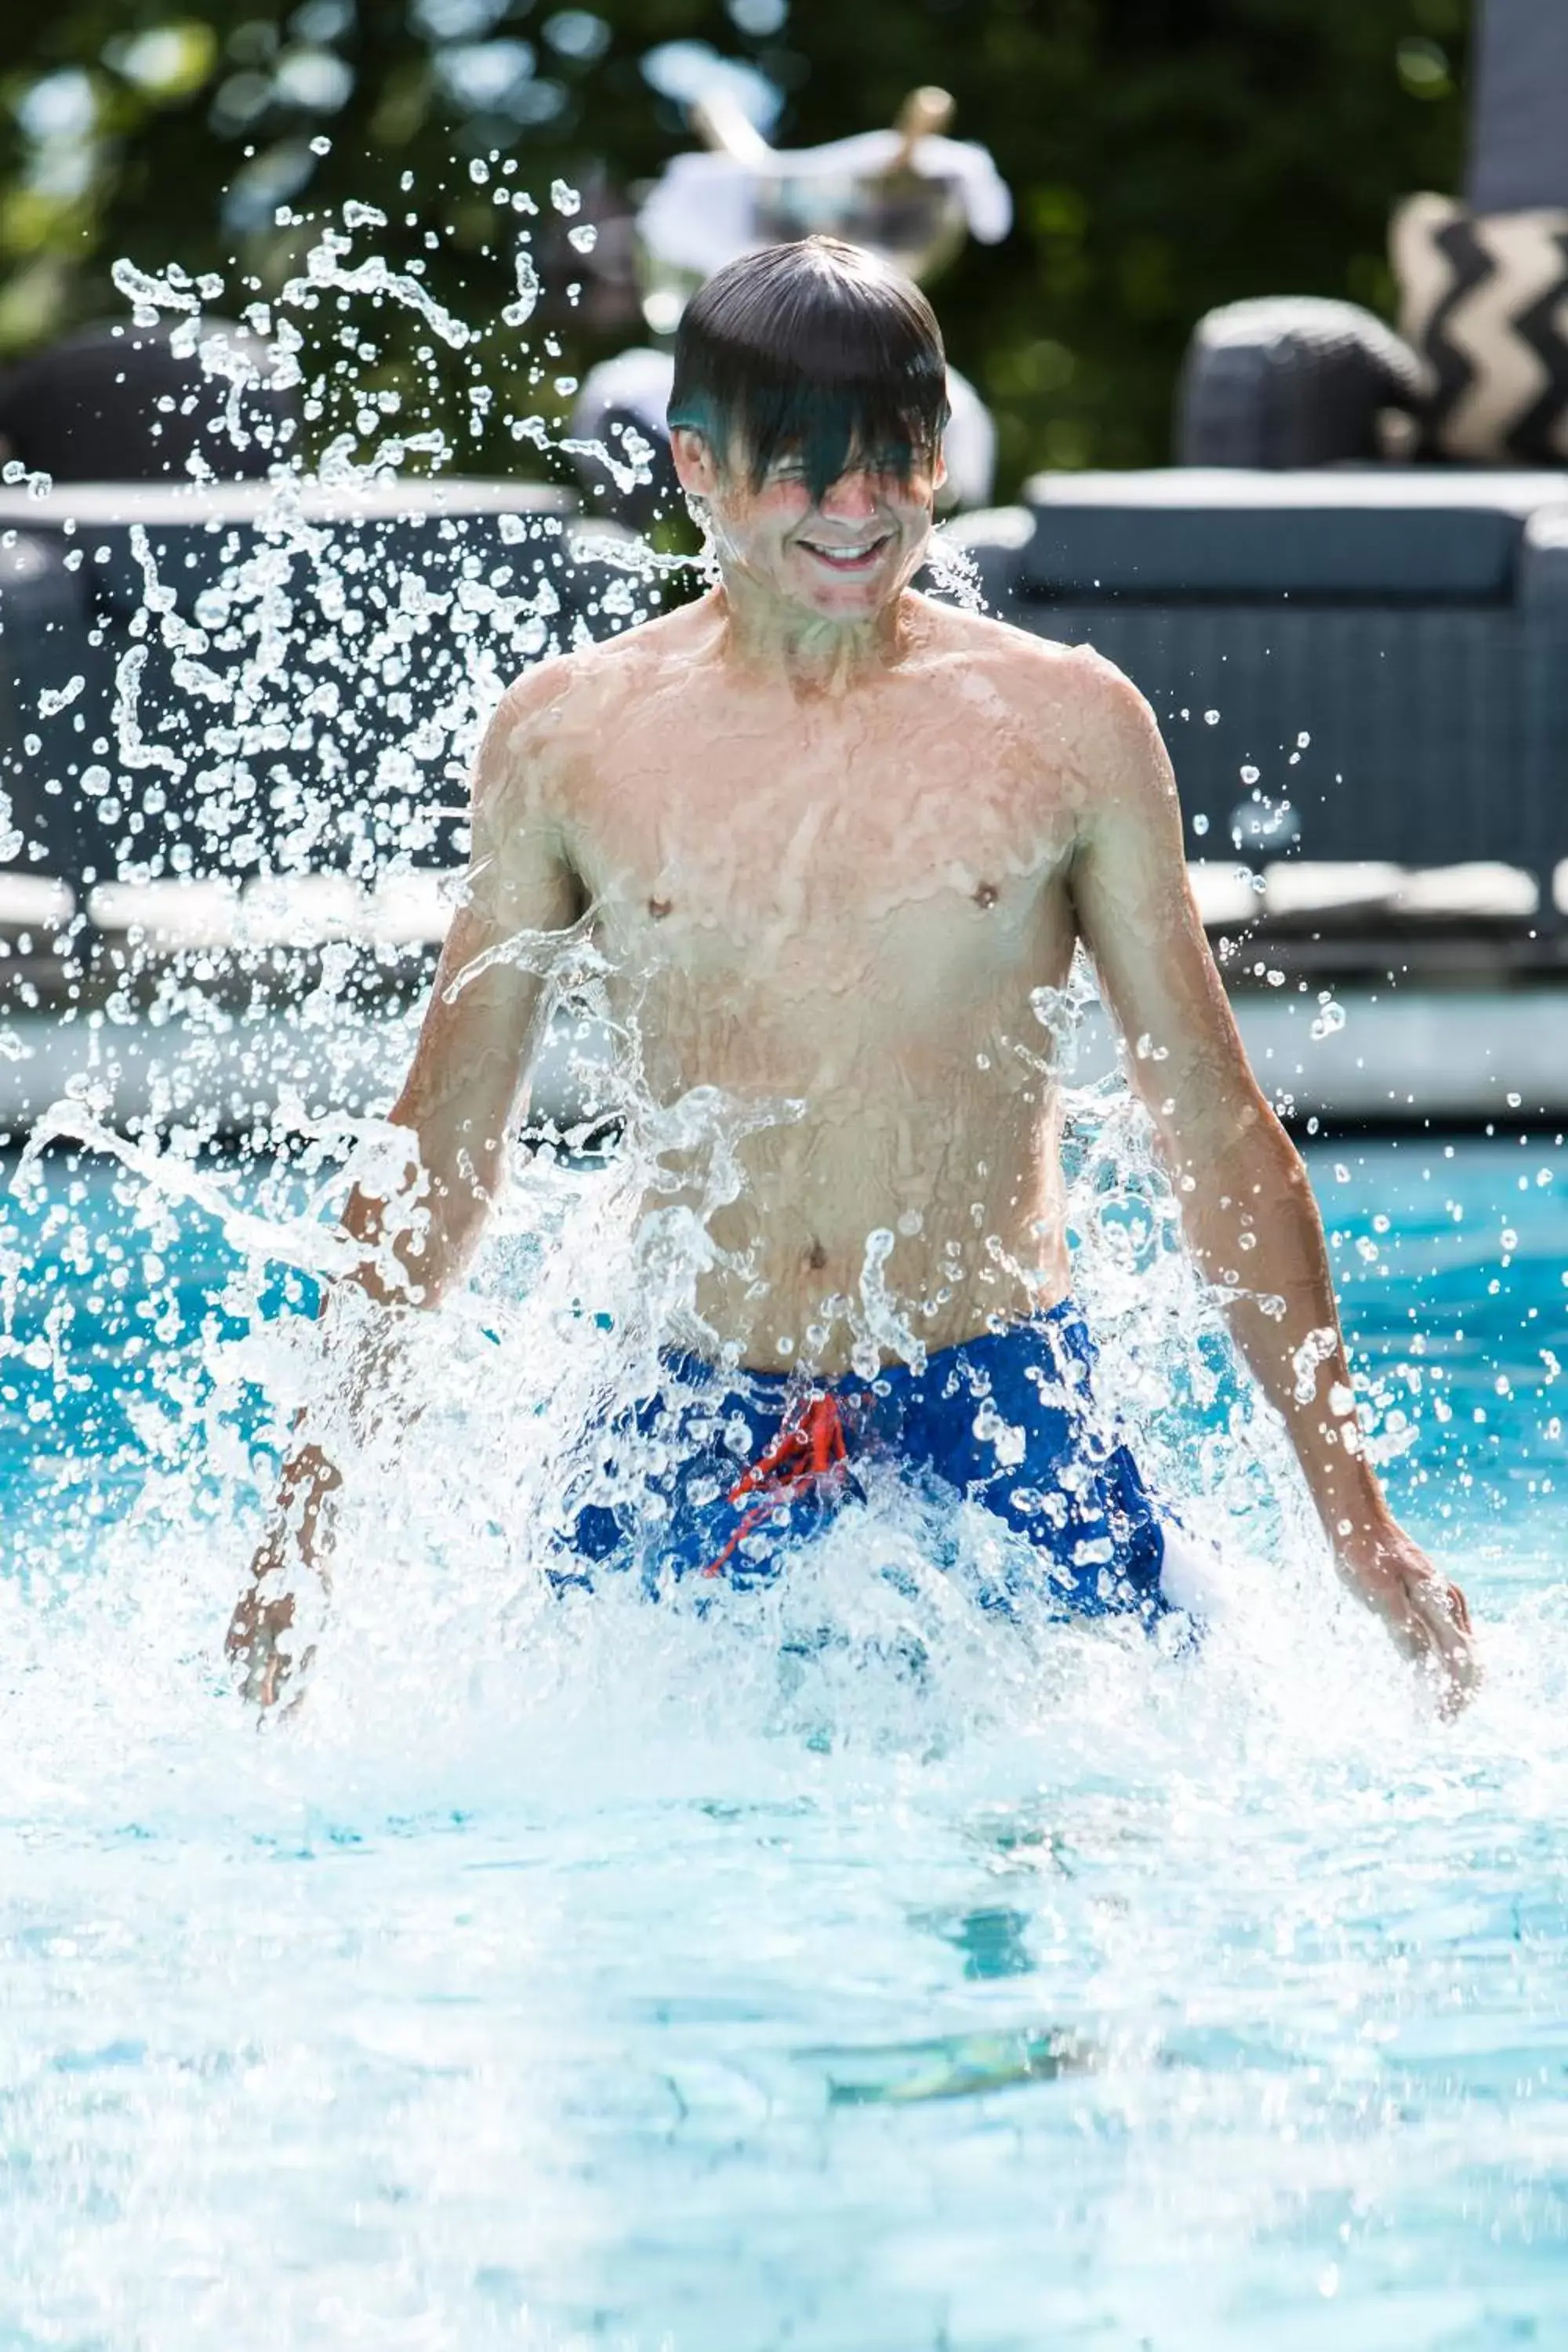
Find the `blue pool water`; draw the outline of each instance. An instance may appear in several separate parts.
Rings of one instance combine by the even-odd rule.
[[[258,1320],[255,1266],[204,1207],[160,1201],[139,1177],[55,1155],[0,1222],[9,1341],[0,1371],[5,1564],[0,1608],[0,2347],[616,2347],[626,2352],[1456,2352],[1568,2342],[1568,1619],[1561,1581],[1568,1308],[1568,1150],[1532,1138],[1328,1146],[1311,1155],[1347,1313],[1402,1513],[1467,1585],[1482,1627],[1489,1681],[1459,1724],[1436,1722],[1368,1622],[1340,1605],[1289,1503],[1248,1495],[1225,1387],[1193,1406],[1146,1361],[1137,1402],[1156,1462],[1222,1545],[1233,1609],[1195,1655],[1170,1657],[1117,1631],[983,1623],[918,1567],[918,1528],[842,1524],[775,1617],[702,1621],[609,1594],[582,1610],[540,1603],[524,1527],[547,1418],[498,1376],[488,1310],[441,1338],[449,1387],[396,1454],[371,1457],[322,1672],[299,1717],[259,1737],[226,1688],[219,1640],[246,1562],[308,1283],[273,1266]],[[533,1261],[516,1236],[497,1245],[495,1295]],[[781,1639],[792,1609],[833,1632],[808,1654]]]

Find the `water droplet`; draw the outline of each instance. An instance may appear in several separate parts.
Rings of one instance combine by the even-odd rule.
[[[526,247],[520,246],[515,257],[517,298],[503,309],[501,315],[504,323],[513,328],[524,325],[533,313],[542,290],[542,283],[531,254]]]

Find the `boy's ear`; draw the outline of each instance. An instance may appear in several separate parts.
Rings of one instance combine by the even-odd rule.
[[[719,468],[710,443],[703,433],[693,427],[674,425],[670,429],[670,450],[678,478],[683,490],[695,497],[709,497],[719,485]]]

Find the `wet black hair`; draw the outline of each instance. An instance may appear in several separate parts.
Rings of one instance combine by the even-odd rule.
[[[689,301],[678,328],[668,424],[702,432],[723,465],[737,436],[743,446],[753,488],[782,451],[800,451],[814,499],[820,498],[857,454],[873,457],[907,479],[917,458],[934,461],[949,414],[944,348],[933,310],[913,281],[862,248],[823,236],[745,254],[716,273]]]

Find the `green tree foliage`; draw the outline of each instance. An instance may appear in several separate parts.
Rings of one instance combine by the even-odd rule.
[[[1018,221],[1002,247],[968,249],[935,291],[955,360],[978,381],[1000,421],[1004,492],[1033,467],[1159,463],[1167,453],[1173,379],[1193,320],[1211,304],[1267,290],[1342,294],[1387,308],[1384,226],[1401,193],[1459,182],[1468,0],[8,0],[0,38],[0,351],[22,352],[78,320],[121,310],[109,276],[114,257],[225,275],[230,310],[297,270],[315,220],[353,198],[389,215],[373,240],[398,267],[418,262],[435,296],[490,331],[462,357],[438,352],[447,397],[478,390],[465,464],[519,464],[508,421],[529,404],[552,417],[567,396],[554,383],[636,333],[626,195],[690,139],[678,106],[649,85],[647,60],[663,43],[697,42],[765,76],[781,96],[776,142],[808,144],[889,120],[911,85],[937,81],[958,99],[957,132],[986,141],[1015,193]],[[535,323],[561,346],[517,368],[519,336],[498,323],[515,290],[515,243],[526,226],[552,291]],[[417,328],[403,322],[363,369],[373,390],[416,380]],[[556,178],[584,191],[575,222],[550,204]],[[591,220],[601,231],[593,255],[575,254],[567,233]],[[538,217],[513,208],[519,189],[531,192]]]

